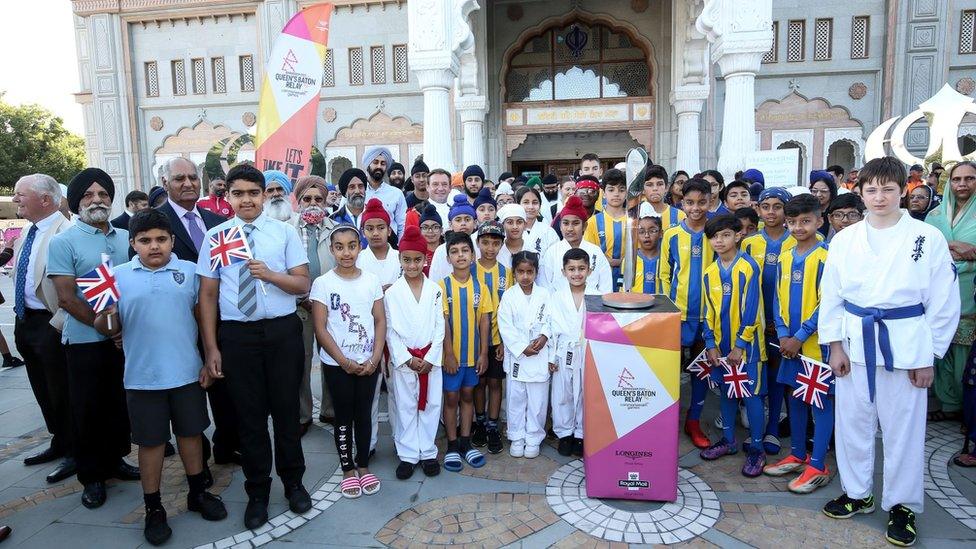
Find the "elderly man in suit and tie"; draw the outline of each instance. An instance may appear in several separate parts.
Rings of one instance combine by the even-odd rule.
[[[292,216],[292,224],[297,228],[308,253],[310,277],[312,281],[335,266],[335,259],[330,250],[329,236],[337,223],[328,217],[326,201],[328,190],[325,180],[318,176],[305,176],[297,180],[294,190],[299,215]],[[303,437],[312,423],[312,396],[310,379],[312,360],[316,355],[314,341],[315,337],[311,314],[311,305],[307,296],[300,298],[297,313],[303,324],[303,335],[305,350],[305,359],[303,376],[299,394],[301,431]],[[330,395],[326,388],[324,376],[321,383],[322,395],[319,416],[323,422],[335,417]]]
[[[45,276],[48,246],[52,237],[71,226],[70,221],[59,211],[62,195],[60,185],[50,176],[43,174],[33,174],[21,178],[15,185],[13,201],[17,206],[17,215],[30,222],[14,246],[14,269],[11,275],[14,281],[15,345],[25,360],[29,381],[52,439],[49,447],[25,459],[25,465],[36,465],[64,458],[62,462],[46,477],[49,483],[58,482],[76,474],[76,465],[73,455],[71,418],[69,404],[67,367],[60,329],[64,319],[58,308],[58,298],[53,282]]]
[[[207,231],[225,221],[223,217],[197,206],[201,191],[201,182],[196,165],[186,158],[179,157],[171,159],[164,164],[162,182],[169,199],[157,208],[169,217],[175,238],[173,253],[181,260],[196,262]],[[240,444],[235,413],[224,380],[217,380],[207,389],[215,426],[213,438],[213,456],[216,464],[240,463]]]

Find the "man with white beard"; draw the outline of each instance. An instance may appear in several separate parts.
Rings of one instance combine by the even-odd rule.
[[[264,210],[271,217],[280,221],[287,222],[292,222],[297,215],[293,210],[292,205],[289,199],[293,186],[291,181],[286,174],[277,170],[268,170],[263,173],[266,182],[265,191],[265,201]]]
[[[75,454],[79,480],[84,486],[82,504],[90,509],[100,507],[106,500],[105,481],[111,478],[139,480],[139,470],[121,459],[130,452],[128,415],[123,386],[124,356],[112,340],[98,333],[93,326],[95,314],[76,283],[76,278],[84,276],[100,265],[106,256],[115,266],[128,262],[128,231],[110,226],[109,218],[116,188],[110,176],[98,168],[87,168],[73,178],[67,189],[67,201],[71,211],[80,217],[71,227],[53,237],[48,249],[47,274],[53,281],[58,299],[58,306],[67,313],[62,332],[68,370],[69,399],[75,430]]]

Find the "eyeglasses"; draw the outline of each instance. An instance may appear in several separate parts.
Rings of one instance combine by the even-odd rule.
[[[810,193],[814,195],[825,195],[830,194],[830,191],[827,189],[812,188],[811,190],[810,188]]]
[[[582,188],[584,189],[577,189],[576,191],[576,195],[581,196],[581,195],[585,195],[594,196],[598,194],[598,191],[592,189],[586,188]]]
[[[636,233],[640,236],[646,236],[655,235],[660,233],[660,230],[656,228],[651,228],[653,229],[638,229]]]
[[[431,225],[422,225],[419,229],[423,232],[438,232],[442,229],[439,225],[433,224],[429,224]]]
[[[863,216],[862,213],[854,211],[855,212],[834,212],[830,214],[830,218],[836,221],[840,221],[844,220],[851,221],[857,221],[861,220]]]

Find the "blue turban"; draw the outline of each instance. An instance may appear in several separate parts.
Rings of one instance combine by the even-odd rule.
[[[275,182],[281,185],[286,194],[291,194],[294,185],[286,174],[277,170],[268,170],[263,173],[265,180],[265,186]]]
[[[454,196],[454,202],[449,211],[448,217],[449,221],[458,215],[469,215],[473,219],[477,217],[474,207],[470,204],[465,196],[461,194]]]
[[[386,147],[372,147],[366,150],[362,158],[361,166],[365,169],[367,169],[371,162],[376,158],[382,156],[386,161],[387,167],[391,166],[393,162],[392,154]]]
[[[746,180],[750,182],[755,182],[762,183],[765,187],[764,175],[760,170],[756,169],[748,169],[742,173],[741,179]]]
[[[835,179],[831,173],[823,170],[814,170],[810,172],[809,179],[811,186],[814,182],[822,180],[827,181],[834,183]]]
[[[769,198],[775,198],[781,200],[784,204],[791,200],[792,196],[785,188],[779,187],[771,187],[763,190],[759,195],[758,203],[760,203]]]

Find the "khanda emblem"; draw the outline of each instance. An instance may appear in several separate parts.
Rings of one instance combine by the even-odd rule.
[[[919,105],[919,108],[899,121],[899,117],[890,118],[877,127],[868,138],[864,155],[866,161],[888,155],[885,144],[887,142],[892,154],[906,164],[929,164],[933,162],[940,162],[944,165],[965,160],[976,160],[976,153],[963,156],[958,146],[958,132],[964,117],[968,114],[976,114],[976,102],[971,98],[961,94],[946,84],[932,97]],[[923,118],[927,120],[929,131],[929,143],[924,159],[915,157],[905,146],[905,135],[909,127]],[[893,125],[890,139],[884,139]]]

